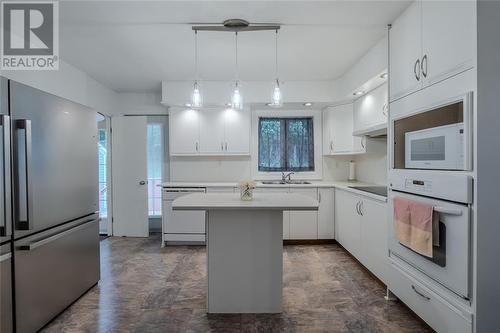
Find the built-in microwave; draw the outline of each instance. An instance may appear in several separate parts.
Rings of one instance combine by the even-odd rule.
[[[472,170],[472,111],[473,105],[471,92],[428,105],[418,109],[401,112],[391,120],[393,145],[392,154],[394,169],[456,170]]]
[[[453,124],[441,126],[415,131],[405,133],[405,168],[410,169],[425,169],[448,170],[464,170],[464,124],[462,122]]]

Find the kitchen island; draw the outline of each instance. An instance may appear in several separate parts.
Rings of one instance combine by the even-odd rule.
[[[208,280],[207,313],[278,313],[282,311],[283,251],[283,211],[293,211],[318,210],[319,204],[317,200],[303,195],[291,193],[255,193],[252,201],[241,201],[239,194],[225,193],[196,193],[177,198],[172,205],[173,210],[206,210],[207,252],[207,274]]]

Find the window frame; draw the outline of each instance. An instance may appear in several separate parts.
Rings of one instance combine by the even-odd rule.
[[[322,134],[322,111],[317,109],[298,109],[294,110],[286,109],[258,109],[252,110],[252,114],[251,157],[250,165],[251,171],[251,177],[256,180],[274,180],[281,179],[281,171],[271,171],[267,172],[258,170],[259,122],[259,118],[313,118],[314,154],[314,159],[315,171],[297,171],[293,177],[297,179],[308,180],[321,180],[323,176]]]
[[[314,118],[311,116],[304,116],[300,117],[258,117],[258,133],[257,131],[258,138],[258,171],[261,172],[315,172],[315,155],[314,146],[315,142],[314,137]],[[284,147],[280,147],[283,153],[284,168],[267,168],[265,167],[261,168],[260,140],[261,138],[261,122],[262,120],[283,122],[284,124],[283,128],[284,132],[282,135],[284,139]],[[312,139],[312,151],[309,152],[312,154],[312,162],[310,158],[310,166],[306,167],[298,167],[294,168],[289,166],[289,143],[288,139],[289,123],[291,121],[296,121],[298,120],[305,120],[310,121],[312,132],[311,141]]]

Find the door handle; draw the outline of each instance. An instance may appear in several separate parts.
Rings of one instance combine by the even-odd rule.
[[[0,165],[3,166],[3,174],[0,175],[0,195],[3,195],[0,199],[0,236],[11,236],[11,216],[12,212],[11,207],[11,170],[10,147],[10,140],[11,136],[10,131],[10,117],[6,115],[2,115],[0,118],[0,125],[2,130],[0,138],[1,142],[0,147],[0,154],[1,158]]]
[[[421,71],[420,64],[420,59],[417,59],[414,65],[414,71],[415,77],[417,81],[420,81],[420,75]],[[418,75],[417,72],[417,68],[418,70]]]
[[[430,301],[431,298],[417,290],[415,286],[413,285],[412,284],[412,289],[415,293],[428,301]]]
[[[436,212],[449,215],[461,216],[463,211],[459,210],[452,209],[441,207],[436,206],[432,209]]]
[[[426,78],[427,76],[427,65],[428,59],[427,55],[424,55],[421,62],[421,68],[423,77]],[[424,63],[425,61],[425,65],[424,67]]]
[[[24,251],[30,251],[47,244],[57,240],[75,232],[85,228],[86,227],[92,222],[96,221],[96,219],[90,219],[85,221],[81,224],[70,229],[63,231],[59,233],[28,244],[26,245],[22,245],[17,249]]]
[[[147,182],[143,180],[144,181],[140,181],[139,184],[140,185],[142,186],[147,184]]]
[[[16,209],[16,228],[19,230],[29,230],[33,229],[32,207],[31,164],[32,137],[31,132],[31,120],[21,119],[15,121],[15,146],[14,151],[16,168],[14,169],[15,179],[15,192],[17,196]]]

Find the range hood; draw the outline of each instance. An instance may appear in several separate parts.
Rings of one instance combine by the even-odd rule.
[[[353,132],[353,136],[358,136],[379,137],[383,137],[387,136],[387,123],[382,123],[380,124],[374,125],[363,129],[357,130]]]

